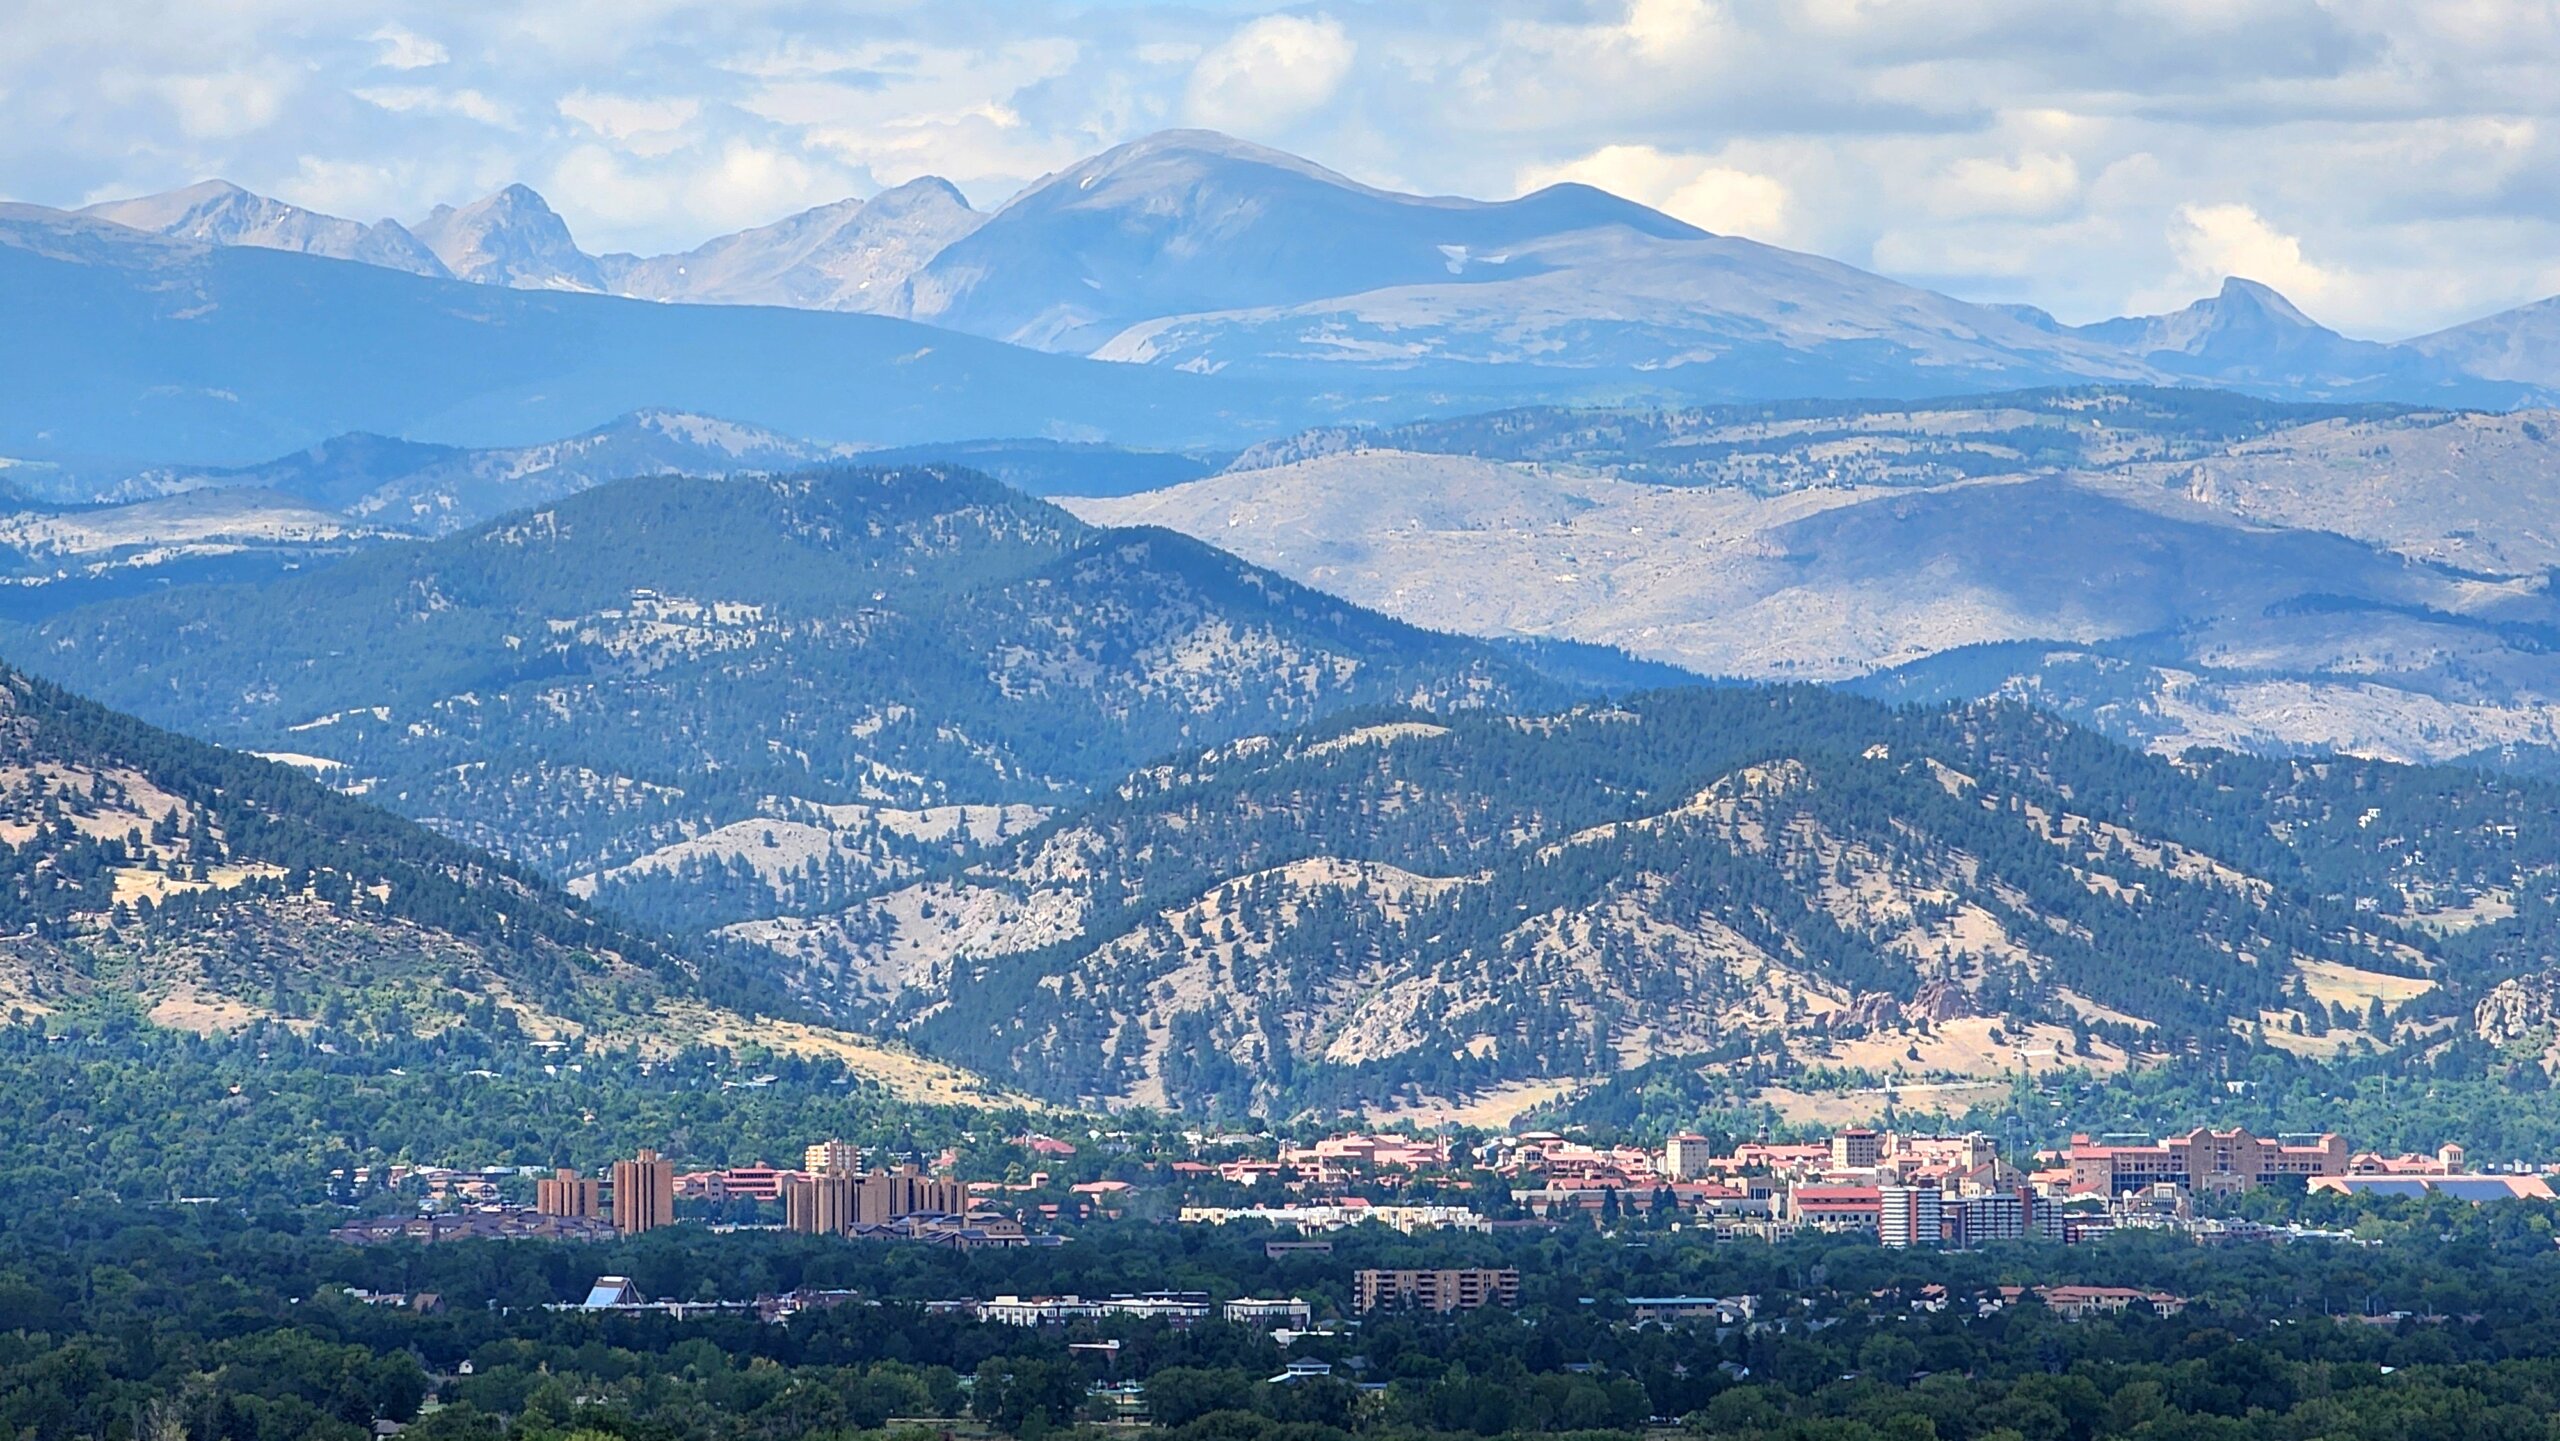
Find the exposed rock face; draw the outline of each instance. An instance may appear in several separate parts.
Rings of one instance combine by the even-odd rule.
[[[1939,1023],[1981,1015],[1981,1008],[1972,994],[1953,981],[1941,979],[1928,982],[1921,986],[1910,1003],[1902,1008],[1902,1017],[1907,1020]]]
[[[593,259],[577,249],[565,224],[536,191],[517,183],[464,207],[439,205],[411,231],[458,279],[529,289],[604,290],[604,281]]]
[[[2548,1049],[2556,1016],[2560,1014],[2560,968],[2510,979],[2490,989],[2474,1008],[2473,1027],[2482,1040],[2495,1046],[2510,1047],[2539,1041]]]
[[[1859,995],[1835,1017],[1835,1025],[1853,1025],[1871,1029],[1893,1026],[1902,1018],[1902,1008],[1889,993],[1869,992]]]

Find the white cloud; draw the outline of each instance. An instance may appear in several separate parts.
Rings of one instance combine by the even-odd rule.
[[[1679,56],[1714,33],[1721,17],[1719,11],[1705,0],[1631,0],[1620,31],[1639,53],[1653,59]]]
[[[539,186],[582,236],[591,228],[606,234],[658,228],[680,220],[715,233],[755,226],[859,191],[855,177],[785,150],[733,140],[714,150],[644,163],[602,144],[584,144],[570,151]]]
[[[702,112],[701,101],[690,97],[642,98],[595,93],[581,89],[561,98],[556,105],[561,114],[634,154],[653,157],[672,153],[688,143],[687,132]]]
[[[1645,145],[1609,145],[1564,165],[1526,168],[1518,176],[1516,189],[1522,193],[1558,183],[1578,182],[1632,199],[1710,231],[1782,243],[1787,233],[1789,197],[1786,187],[1774,178],[1731,167],[1706,156],[1665,152]]]
[[[1185,104],[1186,113],[1198,124],[1221,130],[1266,133],[1297,123],[1333,100],[1350,73],[1358,48],[1341,23],[1322,15],[1311,18],[1276,13],[1251,21],[1201,58],[1191,73]]]
[[[161,81],[158,87],[185,137],[197,141],[238,139],[268,126],[280,115],[293,82],[271,71],[173,75]]]
[[[510,109],[477,89],[462,88],[449,90],[431,86],[401,85],[360,88],[352,92],[356,97],[385,110],[403,114],[439,114],[456,116],[495,127],[511,127],[514,122]]]
[[[755,82],[734,102],[749,115],[791,132],[812,156],[863,169],[884,186],[935,173],[964,187],[1007,193],[1028,179],[1057,168],[1119,136],[1080,132],[1076,126],[1032,126],[1019,108],[1022,97],[1065,80],[1085,58],[1080,45],[1050,36],[1013,39],[992,50],[876,41],[830,49],[797,42],[726,61],[727,68]]]
[[[368,37],[380,47],[377,64],[385,68],[405,71],[434,67],[449,62],[449,53],[443,45],[397,24],[387,24]]]
[[[2053,214],[2076,200],[2082,187],[2077,162],[2067,153],[2042,152],[2010,158],[1987,156],[1962,156],[1950,164],[1939,178],[1939,211],[1945,215],[2043,216]]]
[[[2168,240],[2178,268],[2169,286],[2192,291],[2215,288],[2223,278],[2237,276],[2267,284],[2301,304],[2314,307],[2331,298],[2342,282],[2340,274],[2306,260],[2300,240],[2276,228],[2249,205],[2234,203],[2180,206],[2169,230]]]

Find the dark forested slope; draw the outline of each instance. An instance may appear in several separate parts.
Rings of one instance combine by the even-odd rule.
[[[1548,680],[1509,650],[1398,624],[1163,531],[1101,531],[971,471],[921,466],[722,481],[665,478],[616,482],[430,545],[378,553],[267,585],[194,590],[72,611],[19,634],[27,663],[117,706],[221,743],[327,760],[333,779],[435,827],[563,875],[590,876],[686,842],[763,852],[772,822],[809,825],[830,858],[866,845],[994,825],[986,806],[1065,804],[1154,756],[1387,702],[1437,708],[1559,706],[1588,690]]]

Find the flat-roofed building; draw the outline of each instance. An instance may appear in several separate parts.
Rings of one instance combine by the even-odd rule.
[[[965,1184],[957,1180],[924,1175],[909,1167],[895,1172],[871,1172],[860,1177],[856,1200],[860,1223],[880,1224],[917,1214],[965,1215],[970,1207]]]
[[[1312,1307],[1306,1300],[1295,1298],[1239,1298],[1225,1303],[1223,1310],[1224,1319],[1234,1324],[1304,1330],[1312,1323]]]
[[[1936,1248],[1942,1243],[1945,1195],[1935,1186],[1884,1186],[1878,1192],[1878,1239],[1882,1245],[1893,1248]]]
[[[856,1205],[856,1178],[839,1172],[785,1178],[782,1189],[786,1229],[803,1234],[848,1235],[859,1222]]]
[[[914,1216],[965,1217],[971,1210],[966,1185],[959,1181],[922,1175],[909,1170],[891,1173],[877,1172],[859,1175],[833,1172],[783,1176],[780,1189],[787,1229],[810,1234],[851,1234],[863,1227],[887,1226]]]
[[[1788,1191],[1785,1220],[1814,1229],[1874,1234],[1879,1230],[1882,1199],[1879,1188],[1871,1186],[1797,1186]]]
[[[582,1176],[573,1169],[559,1168],[552,1177],[539,1179],[536,1184],[536,1209],[540,1214],[563,1217],[595,1218],[603,1214],[604,1183],[599,1179]]]
[[[2546,1177],[2538,1175],[2474,1174],[2470,1175],[2375,1176],[2322,1177],[2309,1182],[2309,1189],[2347,1195],[2366,1194],[2415,1197],[2441,1193],[2476,1204],[2496,1200],[2524,1199],[2550,1201],[2556,1196]]]
[[[1830,1164],[1834,1170],[1872,1170],[1880,1163],[1884,1152],[1884,1138],[1876,1131],[1866,1128],[1849,1128],[1833,1135],[1830,1144]]]
[[[1478,1309],[1490,1305],[1517,1306],[1520,1276],[1516,1268],[1461,1268],[1457,1269],[1360,1269],[1355,1276],[1357,1307],[1362,1312],[1407,1309],[1446,1313]]]
[[[1709,1174],[1715,1169],[1715,1158],[1712,1141],[1694,1132],[1684,1132],[1671,1136],[1665,1146],[1662,1169],[1663,1174],[1676,1181],[1696,1180]]]
[[[810,1145],[804,1151],[803,1170],[814,1175],[849,1175],[861,1172],[863,1155],[860,1148],[841,1140],[831,1139]]]
[[[2188,1133],[2149,1143],[2097,1143],[2084,1136],[2075,1137],[2068,1153],[2069,1187],[2075,1193],[2113,1196],[2165,1183],[2190,1191],[2225,1192],[2252,1189],[2286,1177],[2310,1178],[2347,1175],[2350,1159],[2345,1139],[2334,1133],[2261,1139],[2241,1127],[2222,1132],[2200,1127]]]
[[[615,1162],[612,1169],[612,1211],[615,1228],[625,1236],[637,1235],[674,1222],[675,1178],[673,1164],[653,1150],[641,1149],[634,1159]]]

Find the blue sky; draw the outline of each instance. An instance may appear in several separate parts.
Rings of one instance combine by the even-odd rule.
[[[0,195],[65,206],[219,177],[336,214],[409,218],[520,179],[546,194],[589,250],[659,251],[928,173],[952,179],[981,207],[1090,152],[1171,125],[1202,125],[1299,152],[1367,183],[1501,197],[1562,177],[1594,182],[1714,228],[1832,256],[1976,299],[2040,303],[2073,321],[2185,303],[2236,271],[2278,286],[2314,315],[2355,333],[2397,338],[2560,290],[2560,0],[2069,0],[1494,0],[1310,5],[738,0],[525,0],[508,6],[390,0],[3,0],[10,43],[0,54]]]

